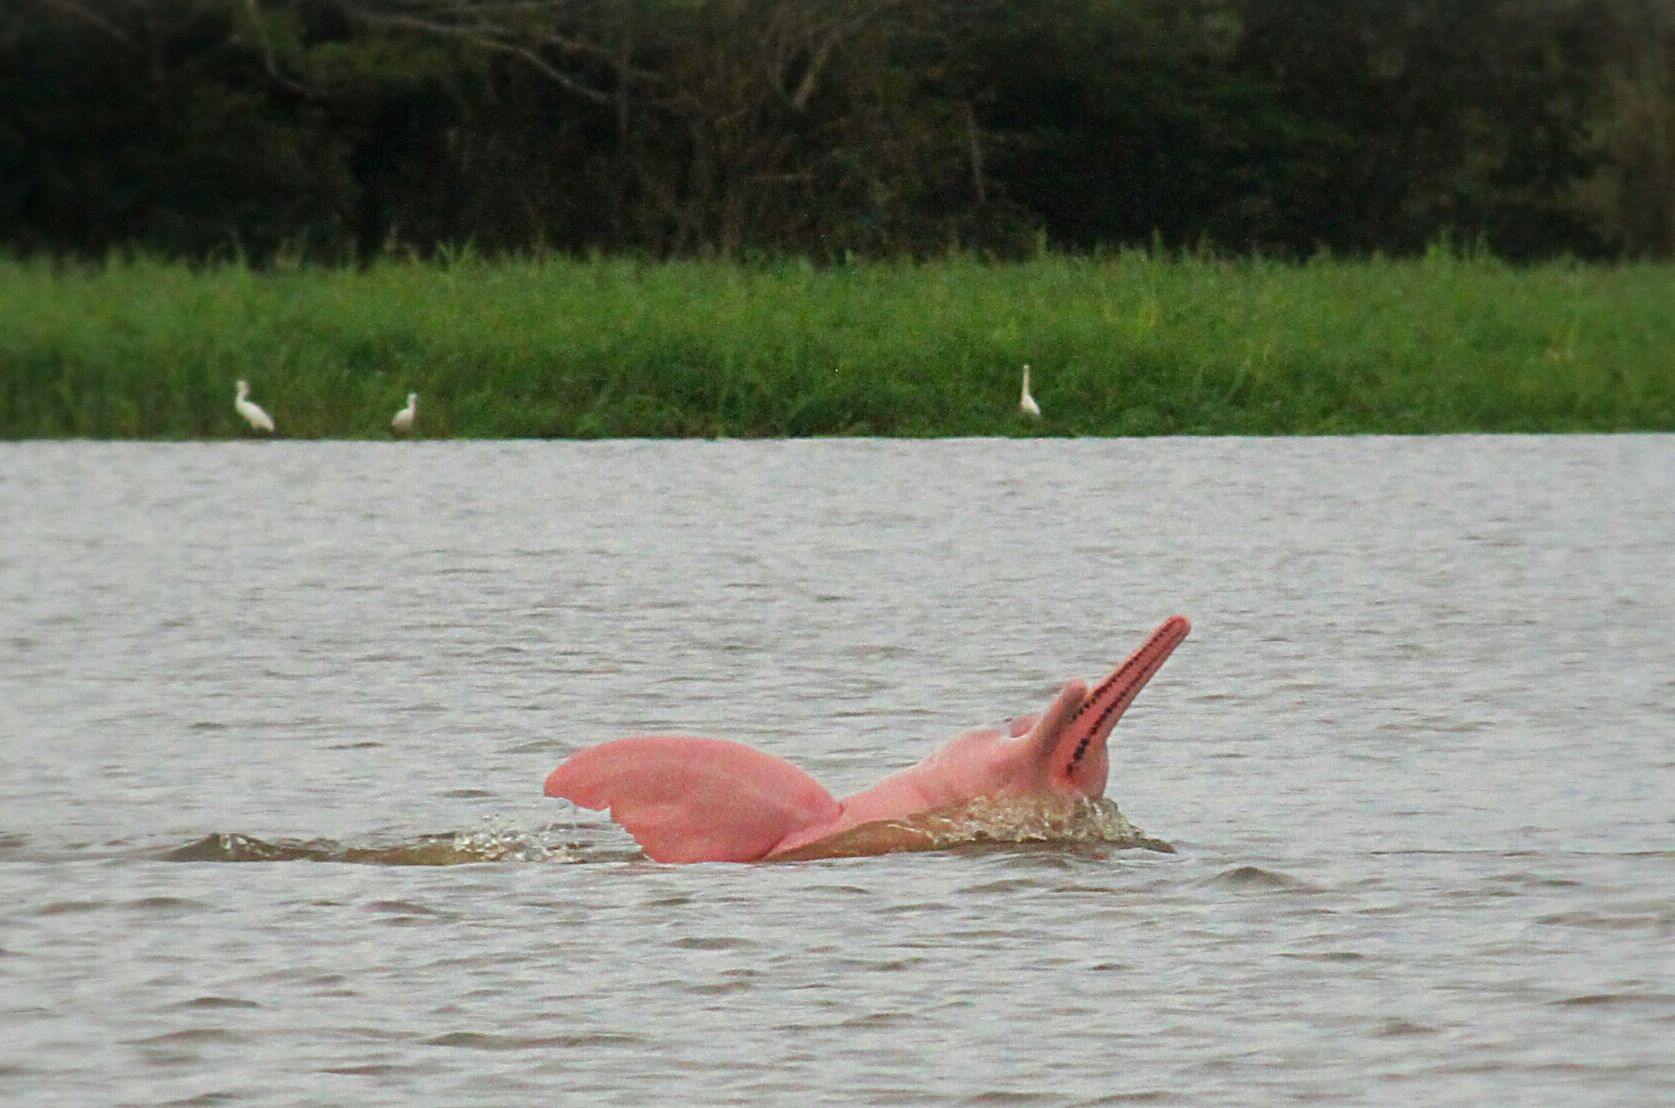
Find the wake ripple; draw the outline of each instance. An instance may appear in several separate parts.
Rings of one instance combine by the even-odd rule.
[[[1173,854],[1172,844],[1145,834],[1128,821],[1113,802],[1104,798],[1034,796],[1017,798],[985,798],[904,818],[872,822],[775,857],[775,861],[799,861],[838,857],[941,850],[967,846],[1045,844],[1143,849]]]
[[[1173,845],[1139,831],[1109,799],[1033,798],[983,799],[898,820],[868,824],[782,857],[782,861],[992,845],[1052,844],[1175,852]],[[303,861],[392,866],[446,866],[471,864],[620,862],[642,856],[636,848],[561,840],[554,826],[539,832],[499,828],[420,835],[414,839],[361,845],[328,839],[264,838],[236,832],[215,832],[152,856],[169,862],[286,862]]]
[[[391,866],[445,866],[466,864],[571,862],[576,860],[569,845],[549,842],[540,834],[508,829],[489,829],[422,835],[413,840],[373,845],[350,845],[327,839],[263,839],[235,832],[213,833],[163,853],[163,860],[183,862],[265,862],[308,861]]]

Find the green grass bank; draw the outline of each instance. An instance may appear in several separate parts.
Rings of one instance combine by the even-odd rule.
[[[1439,251],[1423,259],[1290,263],[1130,254],[997,265],[962,260],[817,268],[793,262],[746,265],[595,260],[384,262],[363,270],[313,268],[261,273],[236,264],[204,269],[141,259],[91,266],[0,260],[0,437],[226,438],[251,434],[232,408],[235,380],[244,376],[285,437],[381,438],[409,390],[419,391],[421,437],[1298,434],[1675,430],[1675,265],[1518,267]],[[1044,419],[1026,422],[1017,411],[1020,366],[1029,362]]]

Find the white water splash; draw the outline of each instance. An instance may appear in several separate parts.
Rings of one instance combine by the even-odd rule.
[[[1115,803],[1105,798],[1032,796],[1017,798],[981,798],[960,806],[923,813],[891,823],[902,830],[927,836],[926,849],[940,849],[969,844],[1041,843],[1094,844],[1174,852],[1170,843],[1146,835],[1123,816]]]

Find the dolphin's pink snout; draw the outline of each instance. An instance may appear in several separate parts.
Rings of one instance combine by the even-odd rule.
[[[1112,730],[1140,692],[1192,630],[1189,618],[1176,614],[1162,621],[1146,640],[1088,694],[1060,734],[1052,742],[1050,760],[1055,788],[1094,797],[1103,795],[1108,773],[1107,743]]]
[[[1161,644],[1161,640],[1169,640],[1169,646],[1164,656],[1188,636],[1192,629],[1192,623],[1186,615],[1176,614],[1168,617],[1160,623],[1136,653],[1141,653],[1156,644]]]

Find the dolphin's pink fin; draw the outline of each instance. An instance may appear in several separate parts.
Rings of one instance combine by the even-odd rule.
[[[685,736],[651,736],[614,740],[579,752],[548,775],[544,790],[546,796],[560,797],[590,809],[604,809],[633,836],[648,856],[657,862],[752,861],[761,859],[789,834],[839,817],[839,803],[810,775],[790,763],[736,742]]]

